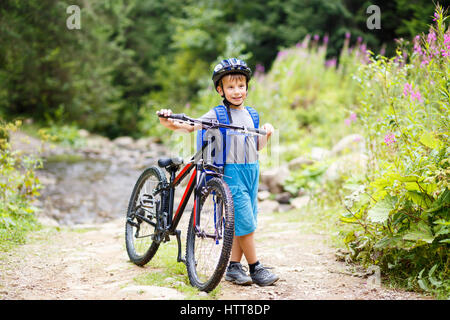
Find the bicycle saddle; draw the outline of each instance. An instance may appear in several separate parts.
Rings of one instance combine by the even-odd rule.
[[[172,166],[178,166],[182,164],[183,164],[183,158],[179,157],[174,157],[176,158],[160,158],[158,161],[158,166],[162,168],[166,168]]]

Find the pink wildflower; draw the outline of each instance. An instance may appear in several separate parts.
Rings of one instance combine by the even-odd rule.
[[[336,58],[332,58],[328,60],[326,60],[325,65],[327,67],[335,67],[336,65]]]
[[[430,31],[427,37],[428,44],[429,42],[430,44],[435,41],[436,41],[436,35],[434,31]]]
[[[289,53],[285,50],[281,50],[283,51],[279,51],[277,55],[277,58],[282,58],[288,54]]]
[[[384,139],[384,143],[389,146],[394,143],[396,142],[395,135],[391,133],[389,133],[385,135]]]
[[[450,34],[446,33],[445,35],[444,33],[444,45],[450,45]]]
[[[405,84],[403,89],[403,93],[406,98],[412,91],[412,84],[406,83]]]
[[[417,89],[415,92],[413,89],[412,84],[407,83],[404,85],[403,92],[404,96],[406,97],[410,96],[414,102],[414,100],[418,100],[420,102],[422,102],[423,101],[419,90]]]
[[[426,65],[431,61],[425,58],[421,63],[421,66]]]
[[[256,64],[255,69],[255,73],[264,73],[265,69],[263,65],[261,64]]]
[[[420,55],[421,53],[422,55],[422,49],[420,43],[420,37],[418,34],[414,39],[414,52]]]
[[[347,126],[351,125],[352,122],[356,122],[357,120],[357,114],[355,113],[351,113],[349,117],[344,120],[344,121]]]
[[[416,99],[420,102],[422,102],[422,98],[420,93],[418,89],[417,91],[411,93],[411,97],[413,101]]]
[[[436,12],[435,11],[433,21],[437,21],[439,18],[440,17],[438,13]]]

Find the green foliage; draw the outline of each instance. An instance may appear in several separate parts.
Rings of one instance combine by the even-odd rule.
[[[44,122],[62,108],[69,123],[113,137],[125,134],[137,137],[143,134],[161,134],[150,129],[152,120],[147,124],[147,111],[166,106],[181,112],[188,105],[198,104],[198,96],[208,85],[212,65],[221,57],[242,54],[254,70],[257,64],[269,69],[276,61],[279,48],[290,48],[309,35],[316,35],[323,39],[327,37],[326,59],[339,56],[345,41],[344,36],[348,31],[353,42],[360,36],[374,52],[385,46],[389,55],[393,53],[394,38],[409,37],[427,29],[426,23],[433,10],[433,4],[428,0],[412,1],[399,0],[388,2],[343,0],[285,1],[195,1],[155,0],[149,1],[127,0],[113,1],[95,0],[87,2],[79,0],[71,1],[31,0],[27,1],[3,0],[0,6],[0,115],[4,117],[26,116]],[[382,30],[368,30],[366,24],[367,17],[366,8],[371,4],[379,4],[382,15]],[[81,30],[67,30],[66,25],[68,5],[78,5],[81,9]],[[320,121],[317,115],[305,110],[295,116],[302,124]]]
[[[326,170],[328,166],[326,162],[316,162],[313,164],[305,167],[300,170],[295,171],[285,180],[284,185],[284,189],[289,192],[293,195],[297,195],[299,191],[303,192],[308,190],[309,192],[317,190],[322,184],[321,178],[323,174]]]
[[[35,230],[38,226],[35,218],[35,214],[38,209],[32,205],[32,200],[39,195],[40,183],[38,178],[35,173],[36,169],[42,166],[41,161],[31,156],[27,156],[18,151],[12,151],[8,142],[3,139],[0,151],[0,250],[6,250],[15,244],[23,243],[27,232],[31,230]],[[17,129],[20,123],[10,124],[6,124],[0,121],[0,132],[9,132]]]
[[[393,58],[378,57],[369,64],[361,66],[356,78],[361,87],[358,107],[355,111],[361,120],[362,128],[366,134],[370,165],[365,179],[359,181],[360,185],[351,195],[347,195],[345,204],[347,211],[342,217],[343,222],[353,224],[356,228],[345,235],[353,259],[368,264],[378,264],[393,280],[411,289],[421,289],[444,297],[448,295],[449,285],[450,202],[449,179],[450,174],[449,115],[448,81],[450,74],[450,62],[446,54],[446,45],[450,38],[444,23],[446,19],[441,8],[437,7],[439,18],[428,35],[422,35],[413,52],[405,49]],[[409,61],[404,60],[404,53],[410,57]]]

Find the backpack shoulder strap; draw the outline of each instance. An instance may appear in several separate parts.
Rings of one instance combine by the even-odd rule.
[[[246,108],[252,118],[254,125],[255,128],[259,128],[259,115],[257,111],[253,108],[248,106],[246,106]]]
[[[222,105],[218,105],[220,106],[216,106],[214,109],[216,113],[217,119],[220,122],[218,123],[226,124],[230,124],[226,107]]]

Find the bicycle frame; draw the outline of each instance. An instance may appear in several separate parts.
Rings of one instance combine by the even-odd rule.
[[[176,235],[178,244],[178,253],[177,262],[186,262],[181,256],[181,231],[176,229],[193,192],[194,192],[194,202],[193,219],[194,229],[196,232],[200,230],[199,222],[200,212],[200,206],[199,206],[201,194],[200,192],[206,177],[206,174],[203,169],[212,169],[207,173],[216,176],[222,177],[221,169],[211,164],[204,164],[202,154],[212,141],[208,140],[198,152],[190,160],[177,175],[178,167],[171,168],[169,167],[164,168],[170,173],[170,180],[162,185],[158,185],[155,194],[162,193],[162,201],[168,201],[167,224],[165,229],[158,225],[158,218],[156,223],[143,216],[139,216],[142,220],[156,228],[160,233],[159,241],[166,241],[170,240],[168,235]],[[193,171],[177,209],[174,214],[174,197],[176,187],[188,176],[191,171]]]
[[[144,217],[140,217],[141,219],[155,227],[161,232],[162,237],[159,237],[159,241],[166,241],[170,240],[168,235],[176,235],[178,246],[178,253],[177,262],[186,262],[181,256],[181,239],[180,237],[181,231],[176,229],[193,192],[194,192],[193,221],[194,232],[199,233],[203,236],[209,237],[211,235],[201,234],[200,223],[200,213],[201,189],[206,181],[206,174],[223,178],[223,169],[212,164],[205,164],[203,156],[205,150],[214,140],[214,138],[205,142],[202,147],[191,159],[177,175],[176,173],[180,166],[168,167],[164,168],[170,173],[170,180],[163,185],[157,187],[156,194],[162,192],[162,201],[168,201],[167,224],[162,230],[158,224]],[[186,117],[183,113],[183,115],[178,115],[178,119],[183,121],[200,122],[208,128],[214,128],[223,127],[238,130],[242,130],[248,134],[252,132],[265,132],[264,130],[256,129],[249,129],[237,126],[220,124],[217,122],[200,121]],[[174,215],[174,199],[176,187],[188,176],[191,171],[193,171],[181,200]]]

